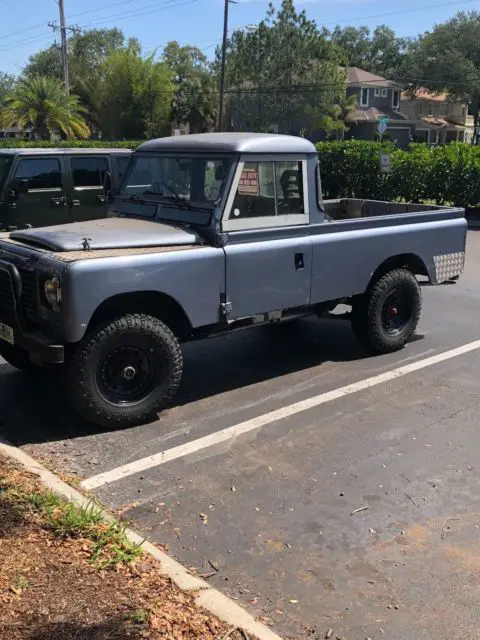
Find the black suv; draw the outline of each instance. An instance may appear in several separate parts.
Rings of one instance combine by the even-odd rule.
[[[40,149],[27,148],[23,149],[0,149],[0,231],[6,231],[28,227],[39,227],[106,217],[108,205],[108,191],[118,186],[130,159],[131,151],[123,149]]]

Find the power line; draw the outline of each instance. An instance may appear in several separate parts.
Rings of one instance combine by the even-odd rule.
[[[126,13],[116,14],[112,16],[108,16],[108,21],[132,17],[139,15],[143,15],[143,11],[147,9],[148,13],[152,12],[157,8],[175,2],[175,0],[168,0],[165,2],[146,5]],[[136,2],[136,0],[122,0],[121,2],[117,2],[90,10],[70,15],[71,19],[95,13],[119,6]],[[29,27],[5,34],[0,34],[1,41],[8,39],[17,35],[21,35],[27,32],[36,30],[44,27],[44,23],[39,23]],[[0,50],[7,50],[24,42],[30,41],[30,37],[28,39],[20,41],[6,47],[1,46]],[[45,37],[45,33],[37,36],[33,36],[31,41]],[[92,23],[96,25],[96,21],[91,21],[81,26],[88,26]],[[107,15],[104,18],[100,17],[99,20],[107,19]]]
[[[99,21],[92,21],[79,25],[83,28],[88,28],[102,25],[109,24],[113,21],[118,21],[133,18],[158,12],[196,2],[200,0],[189,0],[186,2],[177,2],[177,0],[165,0],[164,2],[147,5],[138,10],[134,10],[126,13],[115,14],[107,19],[100,18]]]
[[[356,17],[323,23],[323,25],[334,25],[361,21],[399,15],[408,14],[415,12],[420,12],[432,9],[470,4],[478,1],[476,0],[456,0],[451,2],[427,5],[408,9],[404,9],[383,13],[360,17]]]
[[[198,2],[200,0],[187,0],[183,2],[178,2],[178,0],[166,0],[160,4],[150,5],[146,5],[149,7],[154,7],[147,10],[129,12],[128,14],[120,14],[116,17],[112,16],[105,22],[99,22],[93,21],[77,26],[78,30],[83,30],[86,28],[93,28],[108,24],[112,21],[121,20],[166,10],[187,5]],[[49,39],[49,35],[46,31],[46,33],[31,37],[9,44],[6,46],[0,46],[0,52],[5,52],[22,46],[28,44]]]

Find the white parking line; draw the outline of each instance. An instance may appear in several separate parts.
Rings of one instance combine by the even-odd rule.
[[[282,420],[335,400],[384,383],[480,349],[480,339],[457,348],[408,364],[392,370],[334,390],[326,392],[256,417],[214,433],[144,458],[138,460],[86,479],[79,485],[84,489],[91,490],[122,479],[151,468],[156,467],[235,438],[241,435],[260,428],[271,423]]]

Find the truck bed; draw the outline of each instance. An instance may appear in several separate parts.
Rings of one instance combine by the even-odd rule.
[[[324,201],[325,216],[326,220],[332,221],[336,221],[383,216],[412,213],[422,213],[438,211],[447,208],[442,206],[407,203],[344,198]]]

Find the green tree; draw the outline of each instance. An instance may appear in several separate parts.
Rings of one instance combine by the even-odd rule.
[[[102,81],[98,96],[98,119],[100,127],[105,136],[115,139],[121,138],[134,139],[159,136],[165,132],[169,119],[173,88],[170,73],[165,63],[157,61],[154,54],[143,58],[139,42],[133,39],[128,42],[127,48],[114,51],[109,55],[102,66]]]
[[[283,0],[279,11],[270,3],[265,19],[252,32],[236,31],[228,41],[226,77],[227,95],[227,105],[234,119],[239,119],[246,127],[267,130],[273,125],[278,125],[280,131],[300,132],[325,127],[343,128],[342,111],[347,101],[345,93],[345,71],[340,67],[344,61],[337,47],[328,40],[326,31],[319,31],[315,22],[308,19],[305,11],[297,13],[292,0]],[[217,50],[216,69],[219,65],[220,50]]]
[[[99,106],[97,99],[103,80],[103,65],[110,54],[125,47],[125,39],[122,30],[115,29],[92,29],[72,36],[68,41],[68,54],[70,83],[72,92],[79,97],[81,102],[87,109],[87,118],[91,126],[98,126],[98,119],[97,115]],[[24,77],[48,76],[62,80],[63,76],[60,51],[57,46],[53,45],[31,56],[23,72]]]
[[[385,25],[380,25],[371,33],[367,26],[358,27],[350,26],[342,28],[338,26],[334,29],[331,35],[332,42],[344,51],[349,66],[357,67],[375,74],[394,79],[400,70],[403,59],[408,49],[408,40],[397,37],[394,31]]]
[[[215,79],[206,57],[197,47],[179,45],[177,41],[171,41],[165,47],[162,58],[170,71],[174,85],[174,90],[171,115],[173,120],[180,124],[189,124],[191,132],[199,132],[207,130],[216,123],[218,95],[216,91]]]
[[[475,134],[478,132],[480,115],[480,12],[460,12],[452,19],[435,27],[432,31],[423,34],[412,47],[403,65],[402,76],[409,81],[411,92],[420,87],[425,87],[435,92],[447,91],[452,98],[464,98],[474,119]]]
[[[0,126],[7,127],[17,125],[22,129],[32,128],[39,137],[45,140],[51,139],[52,135],[61,133],[68,138],[82,137],[87,138],[90,132],[84,118],[85,108],[81,106],[77,96],[67,94],[61,82],[55,78],[39,76],[34,78],[27,78],[20,81],[13,94],[6,98],[6,105],[0,116]]]
[[[15,76],[0,71],[0,106],[4,104],[7,97],[9,95],[14,91],[16,80]]]

